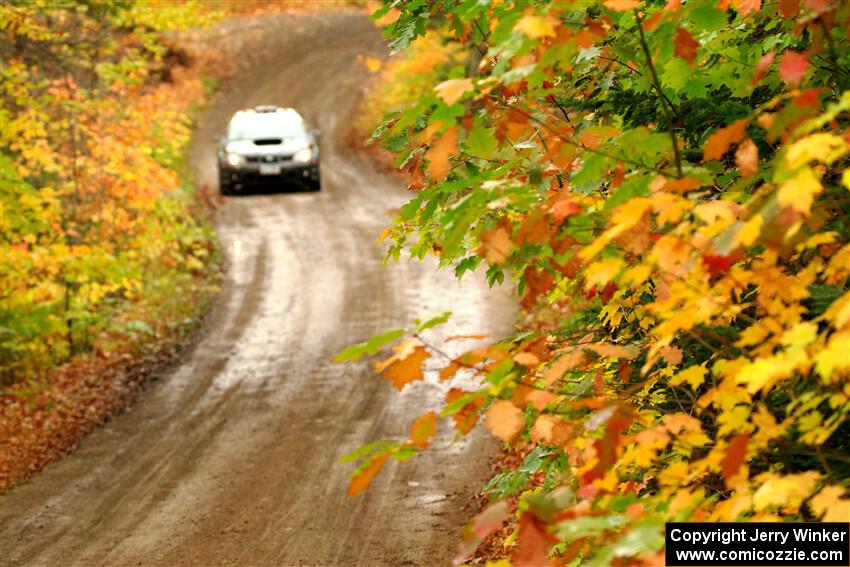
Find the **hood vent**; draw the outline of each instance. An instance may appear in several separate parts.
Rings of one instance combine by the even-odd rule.
[[[264,138],[262,139],[256,139],[252,142],[257,146],[270,145],[278,145],[282,143],[282,138]]]

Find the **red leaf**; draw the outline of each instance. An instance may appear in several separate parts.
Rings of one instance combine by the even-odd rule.
[[[683,28],[679,27],[676,32],[674,40],[675,52],[676,56],[680,57],[692,64],[696,58],[699,45],[690,32]]]
[[[809,66],[808,56],[792,51],[787,51],[783,56],[779,66],[779,72],[782,79],[791,84],[797,84],[802,80]]]
[[[754,75],[751,81],[751,85],[755,85],[765,76],[768,69],[775,59],[775,53],[771,52],[768,52],[760,58],[756,66]]]
[[[732,439],[721,462],[721,469],[724,480],[728,483],[739,471],[741,467],[746,461],[747,445],[749,438],[749,433],[742,433]]]
[[[510,516],[510,509],[506,501],[500,501],[490,506],[474,518],[466,527],[463,532],[463,538],[460,545],[457,557],[454,560],[454,564],[458,565],[466,562],[472,555],[484,539],[501,528],[504,523]]]
[[[742,252],[736,252],[729,255],[712,255],[708,254],[704,255],[702,259],[710,275],[713,276],[729,270],[732,265],[743,257]]]
[[[799,12],[800,6],[800,0],[779,0],[779,10],[783,17],[787,18],[791,18],[796,16]]]

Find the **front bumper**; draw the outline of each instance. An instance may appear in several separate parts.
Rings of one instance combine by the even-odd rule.
[[[319,162],[315,160],[311,162],[280,161],[272,164],[251,162],[235,167],[228,164],[220,164],[220,168],[222,180],[228,182],[232,185],[237,185],[251,183],[276,182],[283,180],[295,181],[296,180],[317,182],[319,178]]]

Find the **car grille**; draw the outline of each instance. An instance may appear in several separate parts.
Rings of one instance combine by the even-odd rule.
[[[288,155],[266,155],[262,156],[247,156],[245,160],[249,163],[277,163],[290,160],[292,156]]]

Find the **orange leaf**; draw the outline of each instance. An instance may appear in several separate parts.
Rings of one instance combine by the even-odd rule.
[[[426,448],[429,446],[431,437],[436,433],[437,417],[436,412],[430,411],[419,418],[412,424],[410,440],[416,447]]]
[[[548,557],[549,546],[546,533],[531,514],[525,513],[520,520],[517,546],[511,559],[512,564],[516,567],[544,567],[552,564]]]
[[[515,248],[515,244],[512,242],[508,233],[505,229],[500,227],[494,230],[481,233],[480,238],[482,243],[480,248],[480,252],[489,264],[502,264],[511,254]]]
[[[761,9],[761,0],[734,0],[733,3],[738,12],[744,15],[757,11]]]
[[[443,100],[447,105],[451,105],[461,99],[465,93],[475,90],[470,78],[452,79],[444,81],[436,86],[435,89],[437,96]]]
[[[681,27],[679,27],[676,32],[674,40],[675,54],[692,64],[696,58],[699,44],[693,37],[689,31]]]
[[[505,442],[509,442],[519,434],[523,427],[524,423],[523,412],[512,403],[506,400],[499,400],[492,405],[487,412],[486,417],[486,425],[493,435]]]
[[[431,355],[416,339],[405,342],[394,348],[395,354],[388,359],[374,363],[374,372],[383,373],[384,377],[392,382],[399,391],[408,383],[424,378],[422,364]]]
[[[747,448],[749,437],[749,433],[742,433],[732,439],[721,462],[721,468],[723,477],[727,484],[737,474],[746,460]]]
[[[452,417],[455,423],[455,428],[460,432],[466,434],[475,426],[479,418],[479,409],[485,402],[484,398],[479,397],[467,404],[461,409],[453,414]],[[455,388],[451,388],[447,394],[446,399],[446,405],[451,404],[461,398],[469,394],[470,392]]]
[[[372,459],[370,464],[364,469],[352,477],[348,489],[348,496],[355,496],[365,490],[382,467],[386,461],[389,455],[386,453]]]
[[[450,169],[450,162],[449,158],[458,152],[457,139],[457,128],[453,126],[446,130],[437,142],[427,151],[426,156],[428,160],[426,170],[433,181],[439,182],[445,179]]]
[[[738,167],[742,177],[747,178],[758,173],[759,164],[758,149],[754,142],[748,137],[738,148],[735,155],[737,168]]]
[[[749,118],[742,118],[728,126],[720,129],[716,131],[709,137],[704,149],[704,161],[710,161],[720,159],[728,150],[731,145],[738,142],[744,137]]]
[[[605,7],[615,11],[627,11],[635,9],[640,6],[640,0],[605,0],[603,3]]]

